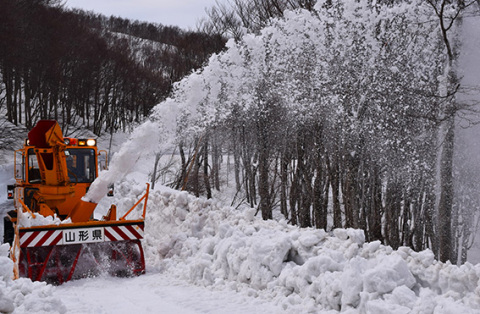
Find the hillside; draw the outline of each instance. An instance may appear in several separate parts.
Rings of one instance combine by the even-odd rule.
[[[148,115],[151,108],[165,98],[171,92],[172,84],[187,74],[202,66],[211,54],[222,49],[225,41],[221,37],[182,30],[178,28],[102,16],[91,12],[65,10],[57,1],[29,1],[1,0],[2,13],[0,21],[0,111],[12,124],[25,126],[29,130],[38,119],[56,119],[68,134],[82,128],[99,135],[105,132],[114,132],[120,129],[128,129],[132,123],[141,121]]]

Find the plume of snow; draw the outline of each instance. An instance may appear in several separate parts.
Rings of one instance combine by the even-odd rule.
[[[153,152],[157,149],[162,136],[160,127],[158,123],[149,120],[144,123],[135,129],[130,138],[113,157],[108,170],[102,171],[96,180],[92,184],[87,194],[81,199],[88,202],[98,203],[107,193],[110,185],[121,179],[132,170],[140,157],[144,154],[148,154]]]

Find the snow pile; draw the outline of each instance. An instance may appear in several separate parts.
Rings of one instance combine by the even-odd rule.
[[[19,226],[23,228],[27,228],[36,226],[53,225],[68,224],[72,223],[70,218],[62,220],[55,214],[52,216],[48,216],[46,217],[38,213],[33,214],[29,212],[23,212],[19,211],[18,213],[19,217],[18,222],[19,220]]]
[[[13,262],[8,258],[9,244],[4,244],[0,246],[0,313],[66,313],[67,309],[60,299],[54,296],[55,287],[42,282],[33,282],[29,279],[21,278],[17,280],[12,280],[12,276]]]
[[[146,223],[145,247],[148,271],[168,272],[195,284],[222,289],[226,288],[267,299],[271,299],[288,311],[336,312],[401,313],[478,313],[480,309],[480,265],[465,264],[460,267],[435,261],[432,251],[415,252],[405,247],[396,251],[377,242],[365,243],[363,231],[350,229],[337,229],[331,234],[315,229],[303,229],[288,225],[286,221],[264,221],[255,215],[255,209],[238,210],[223,206],[214,200],[198,199],[186,193],[164,189],[150,194]]]

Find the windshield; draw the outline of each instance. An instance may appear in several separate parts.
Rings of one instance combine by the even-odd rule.
[[[30,183],[40,183],[41,181],[41,176],[38,164],[37,157],[34,151],[34,149],[29,149],[28,152],[27,163],[28,161],[28,179]]]
[[[72,183],[88,183],[93,182],[96,176],[95,159],[95,153],[94,149],[76,148],[70,148],[65,151],[66,158],[68,170],[68,175]]]

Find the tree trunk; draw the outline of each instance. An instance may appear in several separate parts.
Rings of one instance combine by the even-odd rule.
[[[383,243],[382,228],[382,215],[383,211],[382,200],[382,181],[378,170],[376,165],[374,169],[370,179],[370,194],[371,202],[369,207],[368,224],[368,240],[370,241],[381,240]]]
[[[214,133],[213,136],[213,140],[211,141],[212,151],[212,168],[211,175],[214,188],[218,191],[220,190],[220,176],[219,172],[220,172],[221,155],[221,151],[220,146],[218,142],[218,137],[216,133]]]
[[[258,191],[260,199],[259,208],[262,214],[262,218],[266,220],[268,219],[272,219],[272,209],[271,198],[269,188],[269,157],[267,143],[268,139],[265,134],[261,134],[260,137],[259,157],[258,164],[259,170],[259,174]]]
[[[161,155],[160,151],[159,153],[158,151],[155,155],[154,167],[151,180],[151,184],[152,190],[154,190],[156,181],[157,181],[157,169],[158,165]]]
[[[386,215],[385,220],[385,236],[386,244],[391,246],[392,248],[396,249],[400,246],[399,229],[399,224],[398,220],[399,218],[401,205],[400,194],[400,190],[398,184],[395,179],[390,179],[387,183],[386,191],[385,210]]]
[[[281,179],[280,188],[280,209],[285,218],[288,219],[287,197],[288,181],[288,173],[289,157],[288,157],[286,152],[283,152],[281,157],[280,168],[280,181]]]
[[[339,167],[335,157],[333,157],[332,161],[330,161],[329,171],[330,183],[332,190],[332,194],[333,216],[333,228],[343,228],[342,219],[342,213],[340,203],[340,179]]]
[[[314,184],[314,188],[313,209],[315,220],[315,226],[322,229],[327,230],[327,213],[328,213],[326,204],[328,204],[328,178],[323,171],[322,162],[318,161],[317,169]]]
[[[451,226],[453,199],[453,164],[454,142],[454,116],[450,116],[447,120],[445,125],[446,129],[445,137],[443,143],[443,149],[441,155],[440,175],[441,183],[441,189],[438,212],[438,235],[439,247],[438,256],[441,262],[445,262],[452,258],[452,230]]]
[[[181,171],[180,175],[177,179],[177,182],[175,186],[175,189],[179,189],[182,188],[183,190],[182,186],[185,186],[185,182],[187,173],[187,164],[186,159],[183,142],[180,142],[179,145],[179,152],[181,160]]]
[[[206,138],[205,141],[203,151],[204,155],[203,162],[203,174],[205,187],[207,199],[211,199],[212,198],[212,194],[210,182],[208,172],[209,165],[208,162],[208,138]]]

